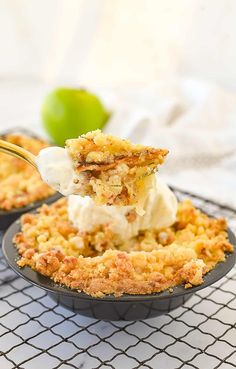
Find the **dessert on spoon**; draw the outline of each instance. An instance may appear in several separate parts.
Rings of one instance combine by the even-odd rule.
[[[142,208],[148,190],[153,187],[154,178],[153,174],[163,162],[169,150],[152,148],[152,147],[134,144],[126,140],[102,133],[99,129],[81,136],[76,139],[67,139],[65,148],[57,147],[49,147],[42,150],[36,156],[22,149],[0,141],[0,149],[13,155],[20,157],[36,167],[39,171],[43,180],[53,188],[65,195],[76,194],[82,196],[90,196],[97,205],[115,205],[119,206],[136,205],[136,209],[139,214],[143,212]]]

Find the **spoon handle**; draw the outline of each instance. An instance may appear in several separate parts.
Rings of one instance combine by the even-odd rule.
[[[17,158],[19,158],[25,161],[33,166],[37,169],[36,160],[36,156],[34,155],[30,152],[21,147],[16,145],[0,139],[0,151],[4,153],[9,154],[16,157]]]

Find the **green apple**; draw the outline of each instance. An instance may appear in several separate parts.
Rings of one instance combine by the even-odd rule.
[[[60,146],[64,146],[65,140],[69,138],[75,138],[80,135],[96,129],[101,129],[107,121],[109,114],[105,109],[98,97],[91,93],[83,89],[61,88],[57,88],[47,95],[43,103],[41,113],[43,124],[47,132],[54,142],[56,144]]]

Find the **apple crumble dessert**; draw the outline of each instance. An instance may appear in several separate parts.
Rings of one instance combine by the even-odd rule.
[[[152,175],[163,162],[169,150],[161,149],[157,149],[146,146],[134,144],[126,140],[102,133],[99,129],[88,133],[77,138],[67,140],[65,149],[57,147],[47,149],[42,151],[37,159],[37,164],[43,179],[60,192],[65,195],[76,194],[93,198],[97,205],[110,205],[123,206],[136,204],[140,204],[140,210],[142,206],[141,201],[152,185]]]
[[[222,219],[213,219],[195,208],[191,202],[187,200],[178,204],[176,219],[171,225],[158,229],[151,228],[138,231],[136,235],[121,241],[109,227],[108,223],[99,224],[89,231],[85,232],[74,226],[68,216],[68,200],[63,198],[51,205],[44,205],[34,214],[26,214],[21,217],[21,231],[13,238],[20,255],[19,267],[29,266],[38,272],[69,288],[84,292],[92,296],[101,297],[107,294],[113,294],[117,296],[124,294],[149,294],[162,291],[183,283],[186,288],[203,283],[203,276],[218,263],[225,260],[225,253],[233,251],[233,246],[228,242],[226,221]],[[135,214],[131,212],[126,214],[129,223],[135,222]],[[70,141],[71,151],[73,146]]]
[[[0,210],[9,211],[15,208],[19,208],[27,205],[39,200],[46,198],[54,193],[55,191],[42,181],[38,172],[28,164],[21,160],[0,152]],[[48,145],[42,140],[22,135],[9,134],[1,138],[22,147],[30,151],[34,154],[37,155],[39,151]]]

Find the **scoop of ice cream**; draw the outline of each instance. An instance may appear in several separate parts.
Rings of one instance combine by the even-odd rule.
[[[144,205],[145,214],[141,216],[136,213],[134,206],[126,206],[122,207],[112,206],[97,206],[91,198],[74,195],[69,196],[68,210],[70,222],[81,231],[89,232],[101,225],[106,225],[112,232],[118,236],[121,241],[124,241],[137,235],[139,231],[143,230],[154,229],[158,230],[171,225],[176,221],[177,201],[173,192],[163,183],[153,175],[154,181],[152,188],[148,191]]]
[[[75,174],[73,168],[73,163],[66,149],[59,147],[47,147],[39,152],[39,154],[36,158],[36,163],[41,176],[44,182],[45,182],[50,186],[61,193],[66,196],[75,192],[76,192],[76,186],[74,182]]]

